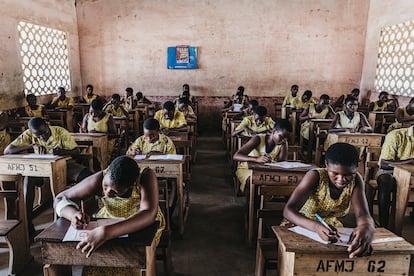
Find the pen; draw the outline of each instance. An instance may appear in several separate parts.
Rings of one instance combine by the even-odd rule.
[[[315,213],[315,216],[320,223],[332,232],[336,233],[337,232],[333,230],[322,218],[318,213]]]
[[[84,203],[82,199],[81,202],[81,210],[82,222],[85,222],[85,218]]]

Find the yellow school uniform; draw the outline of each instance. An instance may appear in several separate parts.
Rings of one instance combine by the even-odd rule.
[[[355,179],[348,185],[344,188],[338,199],[333,199],[330,193],[328,172],[326,168],[315,169],[319,175],[319,183],[318,187],[309,197],[299,212],[306,217],[316,221],[315,213],[318,213],[327,223],[336,227],[343,227],[342,223],[339,221],[338,217],[343,217],[347,215],[350,209],[352,194],[355,187]],[[286,226],[290,226],[293,224],[286,220],[280,225]]]
[[[105,109],[104,110],[105,112],[110,114],[115,117],[123,117],[125,118],[126,116],[122,110],[123,109],[128,112],[128,107],[123,103],[117,108],[115,108],[115,106],[111,104],[107,105]],[[121,107],[122,105],[122,108]]]
[[[61,148],[67,150],[72,150],[77,148],[77,144],[70,134],[65,128],[57,126],[49,126],[51,133],[50,137],[47,141],[41,140],[34,136],[30,130],[30,129],[25,130],[22,134],[17,137],[11,144],[14,146],[24,146],[32,144],[37,144],[44,147],[46,149],[46,153],[50,153],[51,150],[55,148]]]
[[[263,155],[267,153],[271,158],[273,160],[277,160],[277,158],[280,152],[282,145],[276,145],[270,153],[269,154],[266,150],[266,134],[258,134],[257,137],[259,137],[260,141],[259,145],[248,154],[250,156],[255,156],[255,157]],[[243,192],[247,183],[246,182],[248,178],[252,176],[252,170],[248,170],[248,164],[247,162],[243,162],[238,165],[238,167],[236,173],[236,175],[239,180],[240,184],[240,190]]]
[[[300,96],[298,95],[295,97],[294,97],[290,94],[286,96],[285,97],[283,101],[282,106],[285,107],[287,105],[292,105],[292,102],[297,101],[297,99],[300,99]]]
[[[64,100],[63,101],[58,98],[60,97],[55,97],[53,98],[51,103],[52,105],[56,103],[57,101],[57,107],[60,108],[66,108],[70,106],[74,107],[74,102],[73,98],[66,96]]]
[[[174,114],[173,118],[172,120],[166,119],[164,117],[162,110],[160,110],[156,112],[154,116],[154,119],[158,120],[158,121],[163,128],[179,128],[186,125],[187,123],[185,117],[183,113],[179,111],[175,111]]]
[[[84,95],[83,98],[84,102],[88,104],[91,104],[92,101],[98,98],[98,96],[94,94],[93,93],[92,97],[89,98],[88,95]]]
[[[184,115],[186,117],[190,115],[195,116],[195,114],[192,107],[189,105],[187,105],[187,109],[183,111],[179,110],[177,106],[176,110],[179,111],[181,111]]]
[[[127,198],[116,197],[112,198],[104,196],[103,195],[100,199],[103,206],[98,212],[96,216],[98,218],[127,218],[134,214],[138,212],[138,207],[140,203],[140,194],[141,189],[140,178],[139,176],[132,191],[131,197]],[[82,275],[100,275],[140,275],[140,269],[119,268],[113,267],[84,267]],[[159,222],[159,226],[154,238],[158,246],[162,233],[165,228],[166,224],[165,219],[159,207],[155,220]],[[104,170],[103,173],[105,175],[107,170]]]
[[[96,122],[90,114],[88,114],[87,127],[87,131],[90,132],[94,131],[104,133],[108,133],[108,120],[110,119],[111,115],[107,113],[106,113],[104,117],[100,120]],[[111,160],[112,154],[114,147],[116,139],[114,138],[112,139],[108,139],[107,144],[107,150],[108,160]],[[98,159],[100,159],[101,154],[97,153]],[[99,160],[100,164],[103,160]],[[99,148],[98,151],[100,150]]]
[[[403,128],[394,130],[387,134],[384,141],[378,163],[381,167],[381,160],[390,160],[395,161],[406,160],[414,157],[414,141],[413,126],[408,128]]]
[[[172,140],[167,136],[163,134],[159,134],[159,136],[158,140],[153,143],[151,143],[146,140],[144,135],[141,136],[136,139],[129,147],[126,153],[127,155],[131,155],[138,151],[138,150],[142,152],[142,154],[146,154],[153,151],[160,152],[164,154],[176,154],[176,149],[174,144]]]
[[[6,129],[0,131],[0,155],[2,155],[4,151],[5,148],[10,144],[11,140],[10,136],[6,131]]]
[[[325,119],[329,112],[329,108],[328,107],[324,108],[321,112],[318,113],[315,108],[315,104],[313,103],[309,105],[309,114],[313,115],[312,116],[312,119]],[[309,129],[310,121],[308,120],[301,124],[301,128],[300,132],[301,136],[305,138],[307,140],[309,140]]]
[[[28,116],[31,117],[43,117],[44,107],[43,105],[37,105],[37,107],[36,109],[32,109],[29,104],[25,106],[25,111]]]
[[[384,102],[382,106],[381,107],[378,105],[378,101],[375,101],[373,106],[373,110],[371,111],[375,112],[382,111],[386,111],[387,109],[387,103]]]
[[[353,117],[354,118],[350,119],[346,116],[345,111],[340,111],[336,113],[339,115],[339,119],[336,124],[335,128],[348,128],[357,130],[360,124],[361,118],[360,114],[359,112],[355,112]],[[333,142],[333,138],[332,134],[328,134],[328,135],[325,141],[324,146],[325,152]]]
[[[260,133],[273,130],[274,125],[274,121],[269,117],[265,117],[264,121],[259,125],[256,124],[253,114],[244,118],[243,119],[239,125],[237,126],[236,131],[246,128],[247,128],[256,133]]]
[[[312,97],[309,101],[305,102],[302,101],[301,97],[296,97],[293,101],[292,99],[291,106],[293,108],[299,109],[303,109],[305,108],[311,104],[315,104],[316,103],[314,99]]]
[[[387,130],[387,133],[391,132],[393,130],[398,129],[402,127],[402,123],[401,123],[396,119],[394,123],[389,126]],[[403,118],[407,118],[411,116],[407,111],[406,107],[399,107],[403,112]]]

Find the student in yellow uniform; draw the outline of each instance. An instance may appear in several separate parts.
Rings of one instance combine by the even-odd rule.
[[[153,103],[145,97],[142,92],[137,92],[136,95],[136,104],[149,104],[149,105]]]
[[[130,87],[128,87],[125,89],[124,96],[121,100],[121,101],[124,106],[129,111],[135,108],[135,105],[133,95],[133,89]]]
[[[414,135],[413,126],[397,129],[390,132],[386,135],[382,148],[378,163],[380,169],[377,173],[378,194],[379,218],[380,226],[384,227],[388,227],[389,221],[389,216],[391,199],[391,195],[396,192],[396,184],[393,175],[393,167],[390,165],[399,164],[414,164]]]
[[[126,154],[132,156],[144,154],[153,154],[151,153],[160,154],[176,154],[176,149],[172,140],[167,136],[159,132],[160,128],[159,122],[156,119],[150,118],[144,121],[143,127],[144,129],[144,134],[136,139],[129,147]]]
[[[113,160],[107,169],[97,172],[71,188],[60,193],[56,198],[54,204],[57,215],[70,221],[73,227],[81,229],[89,222],[89,214],[83,215],[79,206],[79,200],[98,197],[102,207],[96,214],[96,218],[114,218],[121,217],[126,219],[115,223],[98,227],[92,230],[77,244],[76,249],[82,251],[87,259],[104,243],[116,237],[141,230],[158,220],[159,224],[155,237],[156,244],[158,244],[166,224],[161,211],[158,206],[158,187],[155,172],[149,168],[140,169],[134,160],[126,156],[120,156]],[[105,267],[84,267],[81,275],[141,275],[141,269]]]
[[[352,145],[345,143],[336,143],[331,146],[326,153],[326,168],[313,169],[307,173],[291,195],[284,209],[283,214],[287,221],[282,222],[282,226],[292,224],[300,226],[317,233],[324,241],[336,242],[340,236],[336,229],[338,227],[342,227],[342,222],[337,218],[342,218],[348,214],[352,205],[355,214],[356,222],[356,227],[354,228],[349,241],[348,253],[350,258],[370,255],[372,252],[371,244],[375,230],[375,225],[373,220],[369,213],[368,206],[365,194],[364,183],[361,176],[358,172],[358,152]],[[317,220],[316,213],[328,224],[332,226],[330,230]]]
[[[408,105],[404,107],[399,107],[395,112],[395,116],[396,118],[394,123],[390,125],[387,131],[387,133],[395,129],[398,129],[404,127],[408,127],[413,121],[414,123],[414,97],[412,98],[411,98]]]
[[[174,102],[176,105],[176,107],[178,107],[179,99],[182,98],[187,98],[189,103],[193,108],[196,100],[194,96],[190,95],[190,86],[187,84],[183,84],[182,89],[183,87],[183,91],[182,94],[175,98]]]
[[[325,119],[334,117],[334,112],[330,106],[330,97],[324,93],[320,98],[317,104],[312,103],[304,109],[299,118],[301,125],[300,134],[304,139],[309,140],[309,127],[311,119]]]
[[[23,111],[20,115],[24,117],[44,117],[45,113],[45,110],[44,105],[39,104],[35,103],[37,102],[36,96],[33,94],[29,94],[26,96],[26,100],[28,104],[25,106]]]
[[[80,133],[106,133],[108,138],[107,149],[108,160],[111,160],[113,150],[114,150],[115,139],[117,134],[115,124],[112,115],[103,111],[103,104],[100,98],[92,101],[89,109],[89,113],[85,114],[82,122],[82,126],[80,129]],[[101,154],[95,154],[100,158]],[[103,160],[99,160],[100,165]]]
[[[287,159],[288,149],[288,144],[287,142],[292,131],[292,127],[289,121],[285,119],[280,119],[275,121],[273,133],[269,134],[259,134],[253,137],[234,154],[233,159],[236,161],[241,161],[236,171],[236,175],[240,182],[240,189],[243,193],[250,180],[252,174],[252,170],[249,170],[247,162],[265,163],[273,161],[284,161]]]
[[[329,133],[346,132],[346,131],[351,132],[371,133],[373,131],[366,117],[363,113],[357,111],[358,109],[358,100],[352,96],[348,96],[345,100],[344,111],[340,111],[336,113],[330,126]],[[333,136],[330,134],[328,134],[324,146],[325,152],[332,143]],[[361,147],[361,154],[363,149]]]
[[[234,120],[238,120],[248,116],[254,115],[254,111],[259,104],[257,100],[253,99],[251,100],[250,100],[246,108],[245,108],[238,114],[233,117]]]
[[[81,103],[84,103],[91,104],[92,101],[99,98],[98,95],[97,95],[93,93],[94,87],[90,84],[89,83],[86,87],[86,95],[83,96],[80,100]]]
[[[224,112],[229,110],[234,111],[238,111],[238,112],[242,110],[242,108],[247,107],[249,100],[248,96],[243,94],[245,89],[243,86],[239,86],[237,90],[236,94],[232,95],[231,99],[225,105],[223,111]]]
[[[283,107],[290,106],[292,103],[294,101],[300,98],[299,97],[297,94],[299,89],[298,85],[293,85],[292,84],[290,93],[286,96],[285,97],[282,104]]]
[[[53,98],[50,104],[48,105],[52,108],[66,108],[70,109],[73,108],[74,104],[74,102],[73,98],[66,96],[66,92],[64,88],[62,87],[58,87],[57,92],[57,96]]]
[[[51,154],[63,156],[69,156],[76,157],[79,153],[76,143],[68,131],[62,127],[56,126],[49,126],[43,118],[35,117],[30,120],[28,124],[29,129],[25,130],[22,134],[9,144],[4,151],[4,154],[15,154],[28,151],[32,151],[37,154]],[[25,177],[24,181],[25,189],[25,196],[30,235],[34,233],[34,227],[32,223],[32,211],[33,207],[35,186],[39,186],[43,185],[43,178],[35,177]],[[67,184],[77,183],[91,174],[90,170],[71,159],[67,161]]]
[[[254,115],[248,116],[243,119],[232,134],[232,136],[236,136],[241,133],[247,136],[252,136],[256,134],[265,133],[269,133],[273,131],[274,126],[274,122],[271,117],[267,117],[267,109],[263,106],[257,106],[254,111]]]
[[[163,109],[156,112],[154,116],[154,119],[158,120],[160,124],[160,128],[161,132],[168,132],[168,130],[183,130],[187,129],[187,123],[185,117],[183,113],[175,110],[175,106],[173,102],[169,101],[168,101],[163,104]]]
[[[179,99],[178,100],[178,105],[176,109],[178,111],[182,112],[187,120],[188,119],[196,120],[197,118],[197,117],[192,108],[188,99],[189,98],[183,97]]]
[[[349,95],[345,94],[341,95],[332,106],[335,112],[336,112],[340,111],[344,109],[345,101],[345,100],[348,96],[352,96],[358,100],[359,94],[360,94],[360,90],[358,88],[354,88]]]
[[[128,116],[128,107],[124,104],[121,102],[121,98],[120,95],[115,93],[111,96],[111,100],[107,102],[103,108],[103,109],[105,112],[110,114],[115,117],[122,117],[127,118]]]
[[[9,118],[7,113],[3,111],[0,111],[0,155],[2,155],[5,148],[9,145],[11,140],[10,136],[7,132],[7,126]]]
[[[302,97],[297,97],[291,101],[291,107],[295,109],[303,109],[307,107],[311,104],[315,104],[316,103],[314,99],[312,97],[312,91],[308,90],[307,90],[303,93]]]
[[[370,112],[387,111],[395,111],[395,107],[392,103],[392,101],[389,101],[388,96],[389,96],[388,92],[384,91],[381,91],[379,95],[378,100],[370,103],[368,108]]]

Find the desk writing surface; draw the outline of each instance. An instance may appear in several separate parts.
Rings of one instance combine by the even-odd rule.
[[[409,275],[410,264],[411,256],[414,252],[414,246],[404,240],[389,242],[372,244],[374,250],[371,256],[349,259],[348,255],[347,248],[328,244],[322,244],[290,231],[285,227],[273,226],[272,228],[278,239],[279,243],[278,254],[278,262],[279,275],[366,275]],[[390,238],[397,237],[395,234],[384,228],[377,228],[373,239]]]
[[[0,156],[0,174],[10,174],[12,175],[17,174],[21,174],[24,176],[31,176],[48,177],[52,175],[52,168],[51,164],[56,162],[60,160],[65,160],[65,158],[61,156],[50,156],[49,154],[47,158],[37,157],[33,155],[21,154],[12,154],[10,155],[4,155]]]

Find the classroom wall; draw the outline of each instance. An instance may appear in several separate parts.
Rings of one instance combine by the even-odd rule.
[[[389,0],[385,1],[381,0],[371,0],[370,3],[369,13],[367,25],[367,32],[365,46],[365,52],[361,82],[361,94],[368,95],[371,100],[377,100],[379,91],[375,91],[375,86],[374,86],[377,62],[378,50],[378,46],[381,28],[388,26],[393,25],[411,20],[414,20],[414,1],[410,0]],[[408,103],[409,99],[408,97],[400,97],[400,105]]]
[[[78,95],[81,83],[80,76],[79,49],[75,4],[73,0],[2,0],[0,3],[1,16],[0,23],[0,47],[1,51],[0,60],[0,110],[11,109],[24,104],[24,89],[21,65],[20,48],[18,38],[17,24],[21,21],[33,23],[63,30],[68,33],[69,55],[71,72],[72,90],[68,95]]]
[[[125,0],[121,1],[103,0],[77,0],[78,29],[80,42],[82,85],[93,84],[97,92],[106,95],[123,91],[128,85],[149,95],[173,96],[181,92],[182,83],[189,83],[194,96],[218,97],[232,95],[239,85],[244,85],[246,94],[253,96],[284,96],[295,82],[300,85],[300,90],[311,89],[317,95],[328,93],[333,96],[341,95],[360,85],[369,0],[273,0],[259,0],[255,1],[227,0],[206,1],[182,0],[167,1],[155,0]],[[167,46],[189,45],[198,47],[198,70],[167,70],[166,65]]]

